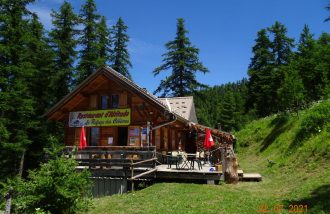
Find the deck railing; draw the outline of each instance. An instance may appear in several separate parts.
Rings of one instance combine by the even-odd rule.
[[[151,167],[154,163],[145,162],[143,161],[152,159],[156,162],[156,152],[155,147],[136,147],[106,146],[98,147],[88,147],[82,150],[78,150],[74,147],[66,147],[63,152],[68,157],[72,157],[77,161],[79,166],[85,166],[91,169],[107,169],[112,167],[117,166],[125,168],[131,168],[131,164],[139,163],[139,167]]]

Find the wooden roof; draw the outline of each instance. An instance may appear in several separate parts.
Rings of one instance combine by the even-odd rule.
[[[157,98],[157,97],[153,95],[146,90],[140,87],[130,80],[121,74],[109,67],[105,66],[100,68],[92,74],[81,83],[70,93],[63,98],[45,113],[42,117],[46,117],[50,120],[56,120],[57,116],[62,113],[71,111],[75,106],[84,100],[85,97],[87,99],[86,92],[93,90],[97,90],[97,88],[110,79],[119,84],[123,86],[128,90],[139,95],[142,98],[148,100],[156,108],[160,110],[165,112],[170,113],[166,106],[161,102]]]

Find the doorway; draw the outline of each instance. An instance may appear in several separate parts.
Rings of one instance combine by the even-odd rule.
[[[127,146],[128,132],[128,127],[118,127],[118,146]]]

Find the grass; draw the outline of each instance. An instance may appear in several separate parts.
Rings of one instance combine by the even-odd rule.
[[[282,213],[289,213],[290,205],[298,205],[307,206],[308,213],[330,213],[330,122],[325,120],[321,127],[312,124],[314,116],[319,108],[330,105],[330,100],[317,106],[299,113],[299,115],[274,116],[261,119],[253,122],[237,133],[238,145],[237,153],[239,160],[240,168],[247,172],[258,172],[262,174],[263,182],[242,182],[237,185],[224,184],[220,185],[210,185],[171,183],[158,183],[139,191],[122,195],[116,195],[109,197],[97,198],[93,200],[94,206],[88,213],[212,213],[258,213],[262,213],[260,207],[268,208],[269,213],[274,213],[275,205],[283,205]],[[303,209],[297,210],[291,209],[292,213],[298,213]],[[310,130],[311,132],[302,134],[302,130]],[[266,159],[271,160],[275,164],[270,164]],[[306,128],[306,121],[310,125]]]

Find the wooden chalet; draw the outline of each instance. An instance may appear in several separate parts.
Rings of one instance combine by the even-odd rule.
[[[70,93],[51,108],[44,116],[51,120],[65,123],[65,146],[79,145],[81,126],[85,127],[87,142],[88,147],[106,147],[110,146],[127,147],[143,147],[154,146],[157,151],[169,151],[181,149],[191,153],[196,152],[198,143],[198,138],[196,134],[199,130],[203,132],[204,127],[197,124],[197,119],[192,96],[191,97],[157,98],[145,89],[140,87],[130,80],[119,73],[108,67],[101,67],[87,78]],[[214,129],[212,133],[216,136],[225,137],[227,142],[231,140],[231,135],[219,133]]]
[[[75,154],[85,154],[89,156],[76,155],[79,166],[93,168],[93,179],[102,179],[96,182],[94,189],[98,189],[94,195],[105,194],[112,189],[111,185],[118,181],[111,178],[119,179],[119,184],[114,188],[120,192],[126,191],[129,179],[134,190],[134,180],[142,177],[152,179],[165,179],[169,178],[182,179],[195,179],[218,180],[224,172],[209,172],[207,168],[203,171],[192,169],[181,171],[168,169],[166,165],[159,165],[159,154],[164,159],[164,155],[171,151],[184,151],[191,154],[203,149],[203,141],[206,127],[198,124],[194,106],[193,97],[158,98],[119,73],[108,67],[101,67],[87,78],[70,93],[51,108],[44,116],[49,120],[65,123],[64,143],[70,151],[79,144],[82,127],[85,127],[88,148],[79,151]],[[221,155],[222,165],[228,151],[232,151],[233,136],[227,133],[211,129],[211,133],[218,143],[217,146],[219,155],[213,154],[219,164]],[[104,188],[104,181],[112,183],[109,187]]]

